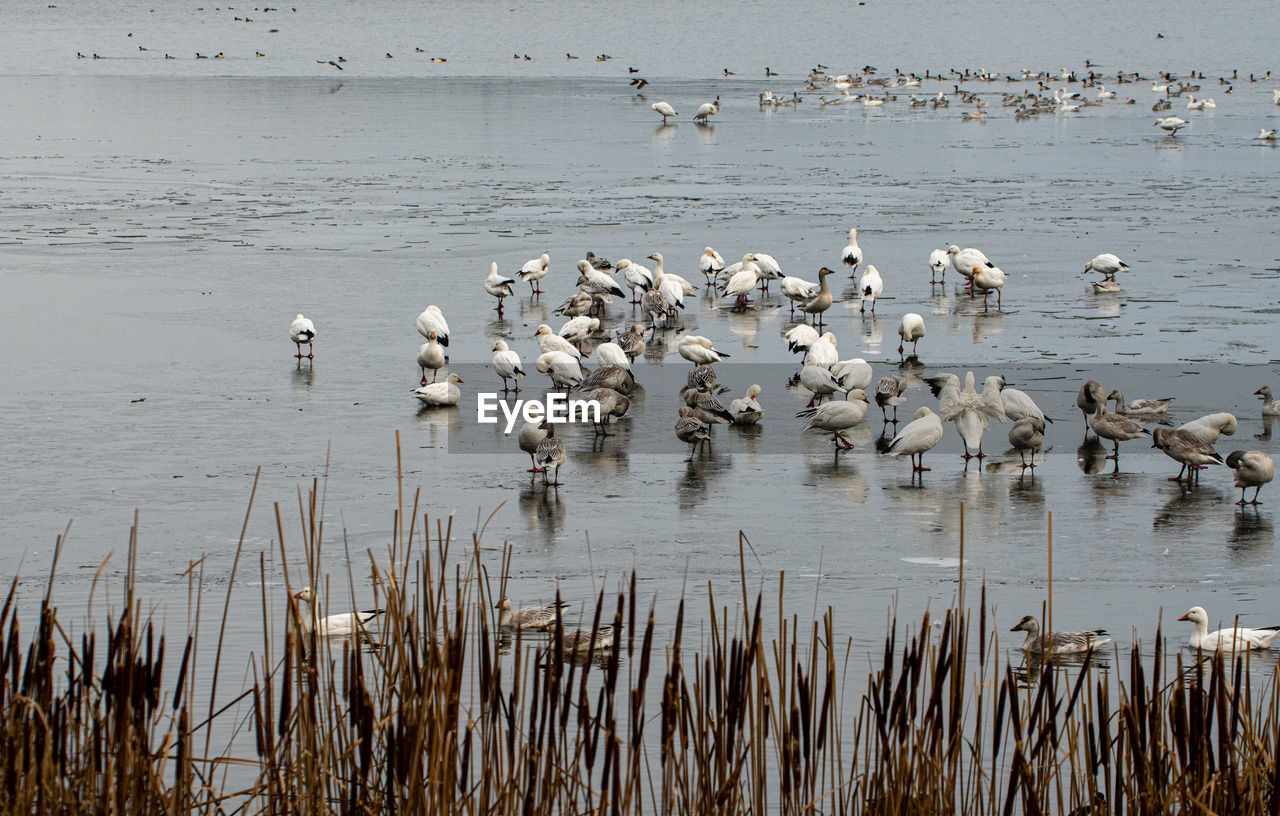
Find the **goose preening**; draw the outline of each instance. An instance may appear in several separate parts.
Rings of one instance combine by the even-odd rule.
[[[862,263],[863,255],[857,240],[857,228],[852,228],[849,232],[849,243],[842,251],[841,258],[844,265],[850,267],[850,277],[851,279],[856,277],[858,267]]]
[[[907,382],[906,378],[891,375],[887,375],[880,378],[876,385],[875,398],[876,403],[882,410],[882,416],[886,424],[891,421],[887,414],[887,407],[891,406],[895,409],[892,422],[897,423],[897,406],[905,401],[904,394],[907,388]]]
[[[593,252],[589,251],[585,254],[585,258],[593,269],[605,272],[610,270],[614,267],[608,259],[600,256],[596,256]]]
[[[632,367],[632,359],[621,346],[607,340],[597,346],[594,351],[597,362],[602,366],[608,365],[620,367],[631,373]]]
[[[296,356],[299,361],[304,357],[301,353],[301,347],[306,344],[309,352],[305,356],[308,360],[313,360],[313,343],[315,335],[315,328],[313,322],[299,313],[289,327],[289,338],[295,343],[297,351]]]
[[[826,277],[833,271],[826,267],[822,267],[819,271],[819,290],[801,303],[800,308],[802,312],[816,317],[816,325],[822,326],[824,313],[829,309],[834,300]]]
[[[1236,652],[1268,648],[1280,631],[1280,626],[1253,628],[1237,627],[1220,629],[1213,632],[1208,631],[1208,616],[1204,608],[1196,606],[1192,608],[1177,620],[1192,622],[1194,627],[1188,643],[1192,648],[1206,652]]]
[[[1043,447],[1045,427],[1044,418],[1028,416],[1015,421],[1011,427],[1008,436],[1009,441],[1012,447],[1019,451],[1022,467],[1034,470],[1035,466],[1035,455]],[[1026,455],[1029,451],[1031,455],[1031,460],[1029,464]]]
[[[1170,477],[1170,481],[1180,481],[1185,470],[1187,481],[1190,482],[1198,467],[1211,464],[1226,465],[1225,461],[1213,448],[1191,432],[1164,427],[1157,427],[1152,433],[1153,447],[1160,449],[1171,458],[1183,465],[1176,477]]]
[[[834,334],[830,332],[824,332],[819,338],[810,345],[805,362],[809,365],[819,366],[828,369],[838,361],[837,340]]]
[[[520,390],[518,378],[525,375],[521,367],[521,361],[518,353],[509,349],[508,344],[499,338],[494,343],[492,347],[493,354],[492,363],[495,372],[502,378],[504,386],[503,390],[504,394],[513,391],[518,394]],[[514,390],[508,387],[508,379],[515,379]]]
[[[1257,140],[1270,141],[1277,141],[1277,129],[1273,128],[1269,129],[1261,128]]]
[[[613,418],[621,418],[628,413],[631,402],[627,396],[610,387],[598,387],[591,390],[587,395],[587,399],[595,403],[599,406],[598,418],[593,417],[592,424],[596,437],[606,437],[614,435],[607,431],[607,427]]]
[[[1054,632],[1041,634],[1039,624],[1036,618],[1026,614],[1010,631],[1015,632],[1020,630],[1026,632],[1026,637],[1019,648],[1023,651],[1043,656],[1048,655],[1076,654],[1090,652],[1107,643],[1111,643],[1111,638],[1104,636],[1108,633],[1103,629],[1077,632]]]
[[[871,309],[874,315],[876,301],[883,290],[883,283],[880,274],[874,265],[868,265],[859,283],[859,290],[861,303],[860,312],[865,313],[866,303],[870,301]]]
[[[928,407],[921,407],[915,412],[913,420],[894,436],[886,451],[887,455],[894,457],[906,454],[911,456],[913,474],[932,470],[923,465],[923,454],[936,446],[942,440],[943,430],[941,418]]]
[[[709,117],[719,112],[719,96],[716,101],[701,104],[695,113],[693,120],[695,122],[706,124]]]
[[[624,258],[617,262],[617,269],[623,276],[623,280],[632,291],[631,304],[639,304],[641,295],[654,287],[654,274],[648,268]]]
[[[538,466],[535,458],[539,444],[547,437],[547,432],[541,421],[528,421],[523,424],[518,436],[518,444],[521,450],[530,455],[531,459],[531,467],[527,472],[533,473],[544,472],[545,469]]]
[[[976,266],[972,268],[971,281],[974,287],[983,292],[984,310],[986,309],[988,294],[993,290],[997,292],[997,308],[1002,309],[1001,291],[1006,279],[1005,273],[997,267],[987,266]]]
[[[579,276],[576,284],[582,291],[592,295],[611,296],[625,298],[625,293],[611,276],[605,272],[594,267],[589,260],[585,259],[577,261]]]
[[[607,388],[615,391],[623,395],[629,395],[634,391],[635,385],[634,377],[626,367],[610,364],[601,365],[581,380],[575,388],[584,391],[599,388]]]
[[[567,458],[565,445],[562,440],[555,438],[554,433],[555,424],[549,423],[544,418],[542,425],[548,435],[537,444],[534,456],[535,467],[539,468],[543,474],[543,487],[558,486],[562,484],[559,480],[559,470]],[[554,481],[548,481],[547,471],[551,468],[555,468]]]
[[[443,346],[438,342],[435,332],[427,332],[427,343],[422,344],[418,350],[417,361],[422,373],[420,386],[427,384],[425,371],[430,368],[433,372],[431,382],[435,382],[438,371],[447,364],[448,358],[444,352]]]
[[[1105,407],[1107,400],[1106,393],[1101,384],[1093,380],[1088,380],[1080,388],[1077,395],[1076,404],[1082,412],[1086,426],[1086,436],[1090,425],[1090,419],[1098,410],[1099,406]]]
[[[497,298],[498,302],[496,310],[501,318],[503,311],[503,300],[514,294],[513,287],[515,283],[514,279],[503,276],[498,273],[498,266],[497,262],[491,262],[491,269],[483,284],[485,292]]]
[[[902,359],[906,341],[913,343],[912,358],[917,357],[917,345],[919,340],[925,336],[925,324],[922,316],[916,313],[907,313],[902,317],[897,330],[901,340],[898,350]]]
[[[644,338],[644,327],[640,324],[632,324],[628,330],[617,332],[618,345],[632,362],[646,350],[647,344]]]
[[[1093,290],[1095,294],[1113,294],[1121,291],[1121,287],[1115,280],[1109,279],[1102,279],[1104,280],[1090,282]]]
[[[997,409],[990,399],[985,400],[975,390],[974,372],[968,371],[965,377],[963,390],[955,391],[954,382],[943,388],[940,398],[939,416],[942,420],[954,422],[965,448],[963,456],[966,462],[975,457],[980,460],[986,457],[982,449],[982,437],[992,418],[1004,422],[1003,405]],[[971,448],[977,449],[977,454],[970,453]]]
[[[737,271],[733,272],[729,278],[722,296],[727,299],[734,298],[735,302],[732,308],[736,311],[741,311],[750,306],[748,298],[754,289],[760,278],[760,268],[755,262],[755,255],[747,252],[738,266]]]
[[[860,388],[847,392],[845,399],[826,402],[818,406],[804,409],[797,413],[797,417],[810,419],[804,431],[816,430],[825,433],[831,433],[834,446],[838,450],[852,450],[853,444],[844,436],[844,432],[853,428],[862,422],[869,406],[869,402],[865,393]]]
[[[692,445],[690,456],[685,462],[691,462],[700,445],[709,444],[711,429],[708,424],[694,416],[694,409],[688,405],[680,407],[679,417],[675,425],[675,434],[679,440]]]
[[[600,319],[581,315],[568,320],[556,333],[571,344],[579,345],[587,341],[600,327]]]
[[[560,618],[561,610],[569,607],[570,603],[562,602],[540,606],[529,606],[514,611],[510,600],[505,594],[495,606],[499,611],[498,627],[503,630],[550,630]]]
[[[760,282],[762,292],[767,293],[769,282],[773,280],[778,280],[784,277],[779,263],[773,256],[766,253],[754,252],[753,257],[760,274]]]
[[[792,353],[803,353],[802,362],[806,360],[810,349],[820,340],[821,336],[817,330],[808,324],[801,323],[786,332],[785,337],[788,344],[788,350]]]
[[[527,261],[518,272],[518,276],[522,281],[531,283],[531,294],[537,295],[542,293],[539,282],[549,272],[549,254],[544,254],[538,258]]]
[[[686,388],[713,394],[721,393],[722,389],[719,387],[717,376],[713,367],[707,364],[693,366],[687,373],[686,382]]]
[[[1154,124],[1169,133],[1170,137],[1175,137],[1177,132],[1188,125],[1188,122],[1176,116],[1157,118]]]
[[[583,382],[584,375],[580,365],[578,359],[562,351],[549,351],[540,355],[536,362],[536,368],[538,372],[548,375],[554,387],[563,390],[567,393],[569,389],[579,386]]]
[[[1111,391],[1107,396],[1107,401],[1114,401],[1116,405],[1116,413],[1128,415],[1146,415],[1155,416],[1165,414],[1170,404],[1175,398],[1149,399],[1138,399],[1127,403],[1122,392],[1117,389]]]
[[[699,264],[700,269],[706,278],[708,284],[713,283],[716,279],[718,275],[725,267],[724,258],[710,246],[704,248]]]
[[[429,305],[418,317],[416,321],[417,330],[424,337],[428,337],[430,333],[434,332],[440,344],[445,347],[449,347],[449,327],[440,309],[434,305]]]
[[[1019,389],[1002,386],[1000,392],[1001,401],[1007,418],[1015,422],[1025,418],[1035,418],[1045,422],[1052,423],[1052,419],[1047,417],[1031,397]]]
[[[1275,467],[1273,459],[1261,450],[1245,451],[1238,450],[1230,453],[1226,459],[1226,466],[1232,469],[1235,475],[1235,486],[1242,490],[1241,500],[1235,503],[1243,507],[1246,503],[1245,492],[1248,487],[1255,487],[1254,499],[1247,503],[1255,505],[1259,504],[1258,495],[1262,486],[1272,481],[1275,473]]]
[[[728,408],[732,418],[732,423],[736,425],[753,425],[759,422],[763,417],[763,409],[757,399],[763,391],[758,384],[752,384],[747,389],[743,398],[732,400]]]
[[[1206,415],[1179,426],[1180,430],[1188,431],[1194,434],[1207,444],[1213,445],[1221,435],[1234,435],[1238,428],[1238,422],[1235,416],[1226,412],[1220,412]]]
[[[595,300],[591,294],[580,291],[570,297],[552,312],[571,318],[588,313],[594,308]]]
[[[696,365],[717,363],[723,358],[729,358],[729,354],[715,349],[711,340],[705,337],[693,335],[687,335],[679,342],[677,350],[681,357]]]
[[[460,401],[461,393],[457,385],[465,382],[456,374],[451,372],[444,381],[431,383],[420,387],[413,392],[415,397],[424,405],[430,407],[454,406]]]
[[[1272,398],[1272,393],[1269,386],[1262,386],[1253,393],[1262,399],[1262,407],[1261,412],[1263,417],[1273,417],[1280,416],[1280,404],[1275,403]]]
[[[950,257],[949,259],[948,250],[940,249],[936,249],[930,252],[929,265],[931,272],[931,284],[945,282],[945,272],[949,265]]]
[[[1091,271],[1103,274],[1105,280],[1114,280],[1116,274],[1121,271],[1129,272],[1129,266],[1114,254],[1104,253],[1096,256],[1085,265],[1083,272],[1087,273]]]
[[[1104,404],[1100,404],[1091,420],[1090,425],[1099,439],[1108,439],[1114,442],[1113,454],[1107,458],[1118,459],[1118,450],[1119,442],[1140,438],[1150,437],[1151,433],[1133,420],[1122,414],[1113,412],[1107,412]]]
[[[874,376],[872,366],[861,358],[852,358],[847,360],[839,361],[829,367],[832,373],[840,382],[842,388],[846,390],[867,388],[871,383]]]
[[[386,610],[374,609],[336,614],[322,618],[318,617],[313,590],[309,587],[305,587],[292,595],[292,598],[299,602],[298,619],[302,631],[307,634],[314,632],[321,637],[340,638],[357,636],[368,637],[367,625],[383,614]]]
[[[695,387],[688,387],[681,392],[681,396],[686,406],[693,410],[693,416],[710,426],[720,423],[727,424],[732,424],[733,416],[728,409],[718,399],[712,392]]]
[[[974,267],[980,267],[994,268],[995,266],[984,253],[974,248],[961,249],[955,245],[950,245],[947,250],[953,269],[967,280],[971,293],[973,284],[972,279]]]
[[[641,296],[641,308],[650,318],[652,328],[656,331],[660,326],[665,330],[668,323],[672,318],[672,313],[679,314],[674,302],[667,297],[663,292],[657,289],[650,289]]]
[[[651,104],[651,109],[663,117],[663,125],[667,124],[668,117],[673,117],[678,115],[672,106],[666,101],[658,101]]]
[[[568,355],[577,360],[581,359],[582,353],[572,342],[556,333],[547,324],[540,324],[533,337],[539,343],[540,351],[544,354],[557,351]]]
[[[802,386],[813,394],[805,408],[810,408],[816,403],[820,403],[835,392],[845,390],[841,383],[826,366],[809,364],[805,364],[801,370],[799,379]]]

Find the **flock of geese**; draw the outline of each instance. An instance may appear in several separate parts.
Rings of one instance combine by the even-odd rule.
[[[938,406],[921,406],[899,432],[897,413],[915,379],[900,370],[918,364],[917,348],[927,329],[919,313],[904,313],[898,322],[900,371],[875,377],[872,365],[860,357],[841,359],[835,334],[824,330],[823,316],[836,300],[828,279],[836,272],[823,266],[816,282],[785,274],[776,258],[763,252],[748,252],[731,265],[713,248],[705,247],[697,266],[713,308],[737,311],[753,308],[750,300],[774,284],[801,318],[784,336],[788,351],[799,357],[799,369],[787,386],[801,386],[812,398],[796,416],[807,421],[804,430],[830,435],[836,456],[855,447],[846,434],[865,422],[872,402],[897,433],[878,449],[888,457],[910,457],[913,481],[928,471],[923,457],[943,440],[945,423],[953,424],[963,444],[963,460],[984,459],[983,437],[994,423],[1009,423],[1008,441],[1032,476],[1051,420],[1029,395],[997,376],[986,376],[979,391],[974,373],[945,373],[925,378]],[[566,318],[558,330],[541,323],[530,338],[538,345],[532,372],[546,376],[550,389],[596,403],[600,413],[592,423],[596,436],[611,437],[610,425],[630,413],[636,381],[636,361],[657,335],[676,329],[697,288],[690,280],[666,269],[662,253],[647,255],[652,267],[624,258],[616,263],[590,253],[576,263],[576,291],[554,310]],[[1110,458],[1119,466],[1120,443],[1143,438],[1182,466],[1174,480],[1193,482],[1204,467],[1230,467],[1242,492],[1238,505],[1257,504],[1260,488],[1274,479],[1274,462],[1263,450],[1237,450],[1224,457],[1212,447],[1220,436],[1235,434],[1238,419],[1228,412],[1213,412],[1177,427],[1161,424],[1149,431],[1142,423],[1164,423],[1171,399],[1127,399],[1123,393],[1090,380],[1080,386],[1076,402],[1085,422],[1085,434],[1113,444]],[[674,350],[691,365],[678,401],[673,434],[690,448],[688,462],[711,445],[715,425],[750,426],[763,421],[762,386],[752,383],[742,396],[725,404],[715,366],[730,355],[705,336],[679,333]],[[418,316],[415,326],[424,339],[416,358],[422,375],[413,396],[428,408],[458,405],[463,381],[455,372],[438,379],[449,360],[450,328],[442,310],[433,303]],[[961,276],[971,297],[997,295],[997,310],[1006,276],[981,250],[953,245],[930,253],[931,282],[944,284],[948,270]],[[515,440],[547,487],[556,487],[569,453],[552,420],[526,421]],[[531,298],[538,298],[552,265],[545,253],[506,277],[494,261],[480,287],[496,300],[495,310],[501,321],[506,300],[528,283]],[[861,310],[874,312],[886,283],[874,265],[865,263],[855,228],[838,261],[855,281]],[[491,343],[493,373],[502,381],[503,397],[521,392],[521,380],[531,375],[519,353],[500,337]],[[1114,254],[1098,254],[1083,269],[1102,276],[1093,287],[1107,292],[1130,266]],[[289,328],[298,361],[313,360],[316,329],[312,321],[299,314]],[[610,337],[601,332],[601,318],[616,299],[643,315]],[[1267,386],[1257,389],[1264,417],[1280,415]]]

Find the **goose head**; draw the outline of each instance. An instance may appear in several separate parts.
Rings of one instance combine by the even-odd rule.
[[[1208,622],[1208,617],[1206,611],[1200,607],[1192,607],[1189,611],[1177,619],[1180,621],[1188,621],[1194,624],[1207,626]]]
[[[1039,625],[1037,620],[1032,615],[1025,615],[1018,623],[1012,627],[1009,631],[1026,631],[1033,635],[1037,635],[1039,631]]]

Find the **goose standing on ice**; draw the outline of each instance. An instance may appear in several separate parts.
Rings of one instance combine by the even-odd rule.
[[[976,289],[983,291],[984,297],[984,312],[987,307],[987,298],[991,290],[997,291],[997,306],[998,310],[1002,309],[1001,291],[1006,279],[1005,273],[997,267],[977,266],[972,268],[971,282]]]
[[[1090,426],[1090,419],[1098,410],[1099,406],[1105,407],[1106,402],[1108,401],[1106,393],[1101,384],[1093,380],[1088,380],[1079,389],[1076,402],[1077,406],[1081,411],[1086,425],[1086,437]]]
[[[955,245],[951,245],[947,250],[953,269],[959,274],[966,279],[971,294],[972,294],[973,282],[972,278],[974,268],[979,266],[990,268],[996,267],[983,252],[974,248],[961,249]]]
[[[811,408],[816,403],[820,403],[835,392],[845,390],[840,382],[826,366],[807,364],[802,367],[799,378],[800,384],[812,394],[811,398],[805,408]]]
[[[336,638],[357,636],[368,637],[367,626],[386,610],[374,609],[332,615],[319,619],[315,603],[315,596],[311,587],[305,587],[292,595],[293,599],[299,602],[299,613],[297,617],[300,627],[305,634],[315,633],[322,637]]]
[[[563,485],[559,480],[559,470],[566,460],[567,456],[565,446],[562,440],[555,438],[554,431],[555,425],[544,419],[542,424],[548,434],[542,441],[538,443],[534,457],[535,466],[540,467],[543,474],[543,481],[544,487],[557,486]],[[554,481],[548,481],[547,472],[549,468],[555,468]]]
[[[613,296],[625,298],[626,294],[612,277],[605,272],[594,268],[588,260],[583,259],[577,262],[579,277],[576,284],[583,292],[606,297]]]
[[[779,262],[773,256],[766,253],[753,252],[755,263],[760,273],[760,281],[762,292],[767,293],[770,281],[784,278]]]
[[[1015,422],[1025,418],[1035,418],[1045,422],[1053,423],[1052,419],[1047,417],[1031,397],[1021,390],[1005,386],[1000,389],[1000,396],[1007,418]]]
[[[738,271],[734,272],[727,282],[723,295],[726,299],[734,297],[733,311],[742,311],[750,306],[748,299],[760,278],[760,268],[755,262],[755,254],[748,253],[743,257]]]
[[[679,417],[675,426],[675,434],[679,440],[692,446],[689,459],[684,461],[691,462],[700,445],[709,445],[711,426],[694,416],[694,409],[686,405],[679,408]]]
[[[417,362],[422,372],[420,387],[427,384],[425,373],[426,369],[431,369],[433,373],[431,382],[435,382],[438,371],[447,364],[448,359],[441,344],[437,342],[436,334],[432,331],[427,334],[428,342],[421,345],[417,355]]]
[[[1108,633],[1103,629],[1077,632],[1054,632],[1041,634],[1038,621],[1032,615],[1026,615],[1010,631],[1025,631],[1027,636],[1019,648],[1023,651],[1043,656],[1057,654],[1074,654],[1090,652],[1107,643],[1111,643],[1111,638],[1104,636]]]
[[[1177,132],[1188,125],[1188,122],[1176,116],[1172,116],[1155,119],[1155,126],[1159,127],[1169,133],[1170,138],[1175,137]]]
[[[752,384],[747,389],[743,398],[732,400],[728,409],[733,417],[733,425],[755,425],[763,418],[763,409],[757,399],[762,392],[761,387],[757,384]]]
[[[594,309],[595,303],[593,296],[585,292],[579,291],[570,297],[552,312],[570,318],[586,314]]]
[[[832,373],[840,382],[845,391],[859,388],[864,389],[870,385],[874,376],[872,366],[861,358],[852,358],[844,361],[840,361],[829,367]]]
[[[518,276],[522,281],[530,283],[532,296],[542,294],[539,282],[549,272],[549,254],[544,254],[538,258],[527,261],[519,271]]]
[[[531,468],[526,472],[534,473],[545,472],[545,469],[538,466],[535,458],[539,444],[546,438],[547,433],[541,421],[526,421],[522,427],[518,437],[518,444],[521,450],[530,455],[531,459]]]
[[[618,344],[628,358],[632,362],[646,351],[647,344],[644,338],[644,327],[639,323],[633,325],[627,330],[617,332]]]
[[[823,315],[830,307],[834,301],[827,279],[828,275],[832,274],[832,270],[823,266],[819,271],[819,290],[803,302],[800,307],[802,312],[812,315],[816,318],[815,323],[819,328],[823,325]]]
[[[503,300],[507,297],[512,296],[514,292],[513,288],[515,280],[498,274],[498,266],[497,262],[491,262],[491,268],[488,276],[483,283],[484,290],[489,294],[497,298],[498,302],[496,310],[500,318],[503,313]]]
[[[663,125],[666,125],[668,117],[673,117],[678,115],[672,106],[666,101],[658,101],[651,104],[651,109],[663,117]]]
[[[642,294],[654,287],[654,277],[652,271],[641,265],[624,258],[617,262],[617,269],[622,274],[624,283],[631,289],[632,295],[631,304],[638,305]]]
[[[935,447],[942,440],[943,428],[940,417],[927,407],[921,407],[915,412],[913,421],[907,424],[891,441],[886,451],[887,456],[896,457],[906,453],[911,457],[913,475],[931,470],[923,465],[923,454]]]
[[[1280,631],[1280,626],[1254,628],[1236,627],[1217,630],[1212,633],[1208,631],[1208,615],[1202,607],[1194,607],[1177,620],[1193,622],[1194,628],[1189,640],[1189,645],[1193,648],[1207,652],[1236,652],[1268,648]]]
[[[600,319],[583,315],[572,318],[561,327],[557,334],[572,344],[579,345],[586,342],[600,327]]]
[[[828,369],[838,361],[839,357],[837,349],[837,339],[832,332],[824,332],[818,339],[811,344],[806,358],[806,363]]]
[[[876,301],[883,290],[883,283],[880,274],[874,265],[868,265],[859,283],[860,298],[861,300],[860,313],[865,313],[866,304],[869,299],[874,314]]]
[[[688,335],[680,340],[677,350],[681,357],[696,365],[717,363],[723,358],[727,358],[731,355],[715,349],[711,340],[705,337],[693,335]]]
[[[1093,271],[1104,275],[1104,280],[1114,280],[1117,273],[1121,271],[1129,271],[1129,266],[1116,255],[1108,253],[1098,255],[1085,264],[1084,273]]]
[[[863,259],[863,255],[860,247],[857,241],[857,229],[852,227],[849,231],[849,244],[843,249],[841,254],[842,262],[845,266],[850,267],[850,278],[855,279],[857,275],[857,270]]]
[[[949,256],[947,250],[940,249],[936,249],[930,252],[929,263],[931,271],[931,284],[940,283],[945,283],[945,272],[949,265]]]
[[[439,343],[446,348],[449,346],[449,327],[440,309],[434,305],[429,305],[418,317],[416,321],[417,330],[424,337],[428,337],[430,333],[434,332]]]
[[[1152,433],[1153,447],[1161,450],[1169,457],[1180,463],[1182,467],[1177,475],[1168,480],[1181,481],[1183,473],[1187,473],[1186,479],[1189,483],[1200,466],[1212,464],[1225,465],[1227,464],[1213,448],[1191,432],[1165,427],[1157,427]]]
[[[299,313],[289,327],[290,339],[295,343],[297,350],[296,356],[299,361],[303,358],[301,348],[304,344],[308,346],[308,354],[304,356],[309,360],[313,360],[313,343],[315,335],[315,328],[313,322]]]
[[[582,352],[568,340],[553,332],[547,324],[540,324],[533,337],[539,343],[540,351],[544,354],[551,352],[562,352],[578,360],[582,359]]]
[[[585,258],[592,268],[603,272],[607,272],[614,268],[610,261],[606,258],[600,256],[596,256],[593,252],[589,251],[585,254]]]
[[[495,371],[502,379],[504,385],[503,394],[513,390],[518,394],[520,390],[518,378],[525,375],[521,367],[521,362],[518,353],[509,349],[508,344],[504,341],[499,339],[494,342],[492,349],[493,353],[492,363]],[[508,387],[508,379],[515,379],[515,385],[514,390]]]
[[[785,337],[787,341],[789,353],[802,353],[802,364],[807,361],[808,353],[814,344],[818,342],[821,336],[816,329],[805,323],[801,323],[786,332]]]
[[[607,341],[598,345],[595,350],[596,359],[601,366],[611,365],[620,367],[631,373],[632,367],[632,360],[620,345]]]
[[[1114,445],[1112,454],[1107,457],[1118,461],[1118,448],[1119,442],[1140,438],[1150,438],[1152,434],[1133,420],[1122,414],[1105,411],[1105,403],[1099,405],[1090,421],[1090,425],[1099,439],[1105,439],[1113,441]]]
[[[963,457],[966,463],[975,456],[980,460],[986,457],[981,448],[983,434],[989,426],[988,412],[975,388],[975,379],[972,371],[966,373],[963,388],[956,397],[946,405],[940,405],[940,419],[954,423],[965,447]],[[970,453],[970,448],[976,448],[977,454]]]
[[[1034,471],[1035,465],[1035,454],[1041,450],[1044,440],[1045,424],[1043,419],[1038,417],[1025,417],[1014,422],[1009,431],[1008,438],[1011,445],[1019,451],[1022,467]],[[1031,462],[1027,463],[1026,454],[1029,450],[1031,454]]]
[[[912,358],[917,358],[917,342],[925,336],[925,325],[922,316],[916,313],[907,313],[901,319],[898,330],[901,340],[898,350],[902,360],[906,342],[911,342],[913,346]]]
[[[427,407],[437,407],[454,406],[460,401],[461,393],[457,386],[464,382],[456,373],[450,373],[445,381],[435,382],[422,386],[414,391],[415,397]]]
[[[882,410],[882,416],[886,425],[890,422],[897,423],[897,406],[905,401],[904,394],[907,388],[907,379],[892,375],[888,375],[880,378],[876,386],[875,399],[877,404]],[[892,406],[894,410],[894,415],[891,421],[887,414],[887,406]]]
[[[1238,429],[1238,422],[1235,416],[1225,411],[1203,416],[1179,426],[1179,430],[1185,430],[1194,434],[1207,444],[1213,445],[1223,434],[1230,436],[1235,434]]]
[[[804,409],[798,412],[796,416],[810,419],[804,431],[814,430],[832,434],[833,443],[837,451],[853,449],[853,445],[843,434],[862,422],[870,404],[862,389],[855,389],[848,392],[844,400],[829,401],[817,406]]]
[[[725,265],[723,257],[710,246],[704,248],[703,252],[700,258],[700,269],[706,278],[708,285],[715,282],[719,273],[724,269]]]
[[[1248,486],[1255,487],[1255,497],[1248,504],[1259,505],[1258,494],[1262,486],[1272,481],[1275,473],[1275,467],[1273,459],[1261,450],[1243,451],[1238,450],[1230,453],[1226,459],[1226,465],[1235,472],[1235,486],[1242,490],[1241,500],[1235,503],[1243,507],[1245,503],[1245,492]]]
[[[707,124],[709,117],[718,113],[719,109],[719,97],[716,101],[701,104],[693,117],[693,121],[702,124]]]
[[[581,384],[584,376],[578,359],[562,351],[549,351],[540,355],[536,362],[536,368],[538,372],[548,375],[554,387],[564,389],[566,393],[572,388]]]
[[[796,303],[802,303],[815,294],[818,288],[818,284],[793,276],[784,276],[780,281],[780,290],[790,303],[790,314],[793,319]]]

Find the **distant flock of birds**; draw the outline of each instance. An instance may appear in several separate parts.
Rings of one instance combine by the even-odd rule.
[[[590,252],[577,263],[576,291],[554,311],[567,319],[558,331],[540,324],[531,338],[538,344],[535,371],[548,377],[550,388],[597,402],[602,416],[594,425],[595,434],[608,437],[611,422],[628,414],[636,382],[634,363],[658,334],[674,329],[696,288],[688,279],[666,269],[662,253],[651,253],[652,268],[624,258],[615,264]],[[813,395],[798,417],[809,420],[804,430],[830,434],[836,454],[854,447],[845,434],[863,423],[873,399],[886,423],[897,426],[897,410],[913,380],[898,373],[875,378],[870,364],[861,358],[839,359],[835,334],[823,330],[823,316],[836,300],[827,280],[834,270],[823,266],[816,282],[785,275],[776,257],[762,252],[749,252],[732,265],[711,247],[703,249],[698,267],[708,292],[719,294],[718,308],[736,311],[752,308],[750,298],[767,292],[773,282],[803,319],[784,334],[789,351],[800,356],[800,369],[792,380]],[[1050,420],[1029,395],[996,376],[987,376],[978,392],[973,371],[963,377],[948,373],[926,378],[938,408],[921,407],[882,450],[891,457],[910,456],[913,478],[927,471],[922,458],[942,441],[945,421],[953,423],[963,443],[965,461],[983,458],[982,438],[993,422],[1012,422],[1007,440],[1019,454],[1023,469],[1033,472]],[[1222,434],[1234,434],[1238,420],[1227,412],[1209,414],[1178,427],[1145,428],[1138,422],[1164,419],[1170,399],[1129,399],[1091,380],[1081,386],[1076,401],[1089,432],[1114,444],[1108,459],[1119,461],[1119,443],[1143,437],[1183,467],[1174,479],[1192,481],[1205,466],[1223,465],[1233,470],[1245,505],[1245,488],[1254,487],[1253,505],[1262,486],[1274,479],[1274,462],[1265,452],[1238,450],[1224,458],[1211,447]],[[705,336],[683,333],[676,338],[676,352],[690,364],[673,431],[676,438],[690,446],[690,460],[710,445],[715,424],[753,425],[763,420],[762,387],[753,383],[743,396],[724,405],[714,365],[729,356]],[[425,339],[416,356],[422,374],[414,396],[427,407],[452,406],[460,401],[462,379],[454,372],[437,382],[438,372],[447,366],[450,330],[442,310],[433,303],[417,317],[416,328]],[[931,284],[944,283],[948,269],[962,276],[970,296],[997,294],[997,310],[1006,276],[980,249],[951,246],[930,253]],[[564,442],[555,436],[555,422],[525,422],[517,441],[548,488],[560,485],[559,474],[568,457]],[[542,254],[508,277],[494,261],[480,286],[495,299],[499,319],[518,285],[528,283],[531,298],[538,298],[551,267],[550,255]],[[865,264],[854,228],[839,260],[857,282],[861,310],[874,312],[885,283],[875,265]],[[520,393],[520,379],[527,376],[521,356],[502,338],[492,343],[492,371],[502,380],[503,394]],[[927,333],[923,316],[906,312],[898,323],[900,361],[918,363],[917,346]],[[615,298],[625,301],[648,322],[632,322],[611,338],[601,336],[601,317]],[[1116,274],[1130,270],[1125,261],[1107,252],[1088,261],[1083,269],[1103,276],[1092,284],[1098,291],[1113,291]],[[289,328],[298,361],[312,360],[316,330],[312,321],[299,314]],[[1258,389],[1264,416],[1280,416],[1267,386]],[[594,352],[597,365],[593,370],[583,363]]]

